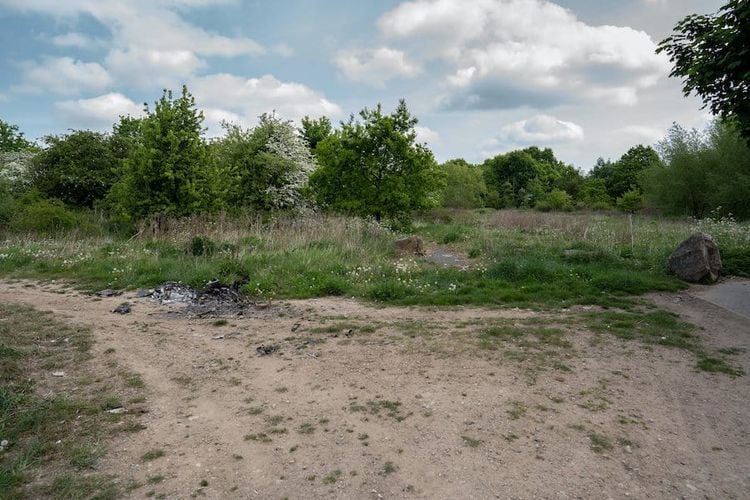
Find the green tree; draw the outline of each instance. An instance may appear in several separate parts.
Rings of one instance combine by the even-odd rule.
[[[717,121],[710,125],[706,131],[687,130],[675,124],[658,147],[663,163],[646,171],[644,175],[644,185],[647,202],[667,213],[702,218],[710,212],[718,212],[724,215],[730,213],[741,218],[750,218],[750,206],[747,202],[750,197],[750,148],[740,136],[736,126],[730,122]]]
[[[632,190],[625,193],[617,199],[617,207],[622,211],[631,214],[633,214],[643,208],[643,195],[637,190]]]
[[[34,145],[25,139],[23,133],[19,131],[19,129],[17,125],[10,124],[0,119],[0,153],[6,153],[23,151],[33,149]]]
[[[442,202],[443,206],[453,208],[479,208],[484,206],[487,195],[487,189],[481,168],[470,164],[462,159],[455,159],[442,164],[440,168],[444,174],[446,183],[446,187],[443,196]]]
[[[497,208],[505,208],[504,202],[508,201],[514,206],[519,207],[528,203],[530,197],[529,193],[531,181],[537,176],[537,161],[526,151],[513,151],[508,153],[499,155],[485,161],[484,165],[487,185],[491,189],[499,193],[498,201],[502,204]],[[507,199],[510,194],[510,200]]]
[[[273,116],[264,114],[260,118],[259,125],[252,129],[246,130],[237,125],[225,124],[226,136],[212,145],[220,177],[221,191],[229,207],[245,207],[257,210],[292,209],[301,207],[305,203],[304,192],[315,163],[308,145],[290,122],[281,120]]]
[[[629,149],[618,161],[611,165],[611,172],[605,182],[609,196],[613,199],[619,198],[629,191],[633,190],[641,192],[640,180],[643,172],[648,169],[657,165],[660,161],[657,152],[650,146],[637,145]]]
[[[95,201],[102,199],[106,196],[115,179],[116,163],[109,146],[107,137],[102,134],[85,130],[77,130],[65,135],[55,136],[51,135],[44,138],[46,146],[32,161],[31,172],[31,183],[45,197],[59,200],[68,205],[78,207],[93,207]]]
[[[672,35],[660,43],[657,53],[666,52],[674,66],[670,76],[683,78],[683,90],[686,96],[695,91],[703,100],[704,106],[708,105],[713,113],[738,122],[741,134],[750,145],[750,3],[746,0],[729,0],[717,13],[709,15],[689,15],[677,24]]]
[[[305,116],[301,121],[302,126],[300,132],[312,151],[315,152],[317,145],[331,135],[333,128],[330,119],[324,116],[316,120]]]
[[[174,99],[171,91],[165,90],[152,111],[145,107],[146,116],[139,125],[141,138],[124,161],[123,178],[113,189],[111,200],[116,208],[125,216],[136,219],[154,214],[185,215],[208,208],[211,200],[209,173],[207,167],[207,149],[202,137],[203,114],[197,110],[193,97],[183,85],[181,96]]]
[[[605,179],[589,176],[585,180],[581,189],[580,196],[580,201],[587,207],[591,209],[597,210],[610,208],[612,200],[607,191]]]
[[[360,112],[361,122],[352,116],[348,122],[342,123],[340,129],[318,144],[316,154],[320,165],[310,178],[318,205],[338,211],[374,217],[378,220],[382,218],[404,218],[412,211],[437,205],[442,186],[440,173],[431,151],[426,146],[416,143],[416,133],[414,128],[418,121],[409,112],[405,102],[401,100],[395,111],[389,115],[383,114],[380,104],[373,110],[365,109]]]

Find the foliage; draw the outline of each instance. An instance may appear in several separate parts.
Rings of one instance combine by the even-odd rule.
[[[32,149],[34,149],[34,145],[24,138],[24,134],[20,132],[18,126],[13,124],[10,124],[0,119],[0,153],[5,153],[25,151]]]
[[[576,194],[581,190],[582,179],[579,172],[574,168],[556,159],[551,149],[547,148],[543,150],[533,146],[528,148],[499,155],[484,162],[485,176],[488,187],[491,191],[490,204],[496,208],[513,207],[529,207],[534,206],[548,193],[555,189],[564,190],[570,194]]]
[[[316,120],[306,116],[300,121],[302,126],[300,131],[304,139],[307,143],[311,151],[315,152],[317,145],[333,133],[333,128],[330,119],[324,116]]]
[[[714,210],[725,215],[730,213],[741,219],[750,218],[750,205],[746,202],[750,196],[750,148],[739,136],[735,127],[729,123],[716,121],[704,131],[687,130],[676,124],[670,129],[667,136],[658,146],[664,165],[652,167],[644,173],[647,202],[670,214],[685,215],[701,218]]]
[[[53,234],[73,228],[77,221],[75,215],[65,207],[63,203],[57,200],[49,200],[40,197],[34,193],[30,193],[21,198],[16,205],[17,212],[12,216],[11,223],[17,231],[31,231],[46,234]]]
[[[659,157],[656,151],[650,146],[637,145],[631,148],[616,162],[606,161],[599,157],[588,178],[601,181],[605,187],[608,200],[598,199],[599,203],[605,201],[610,204],[618,199],[625,193],[632,190],[641,191],[641,179],[643,172],[659,164]],[[597,194],[596,198],[600,198]]]
[[[606,183],[604,179],[595,177],[591,174],[584,182],[580,194],[580,199],[584,206],[596,210],[609,208],[611,204],[611,199],[606,188]]]
[[[454,159],[443,164],[439,167],[445,175],[446,187],[443,193],[443,206],[453,208],[479,208],[484,206],[487,195],[487,189],[482,170],[478,167],[470,164],[462,159]]]
[[[80,207],[92,207],[94,202],[105,197],[113,183],[115,174],[114,161],[106,136],[95,132],[81,130],[60,136],[48,136],[44,139],[46,146],[32,161],[31,182],[44,196],[60,200],[71,206]]]
[[[621,211],[632,214],[642,209],[643,207],[643,196],[636,190],[632,190],[625,193],[620,197],[616,201],[617,206]]]
[[[246,130],[238,125],[225,124],[226,136],[212,145],[217,169],[221,176],[220,189],[228,207],[244,207],[259,210],[293,209],[302,207],[305,201],[303,193],[307,185],[309,176],[315,165],[314,160],[307,145],[291,123],[264,113],[260,118],[259,126]]]
[[[537,202],[535,208],[542,211],[567,211],[572,210],[573,206],[572,201],[572,197],[565,191],[558,189],[554,189]]]
[[[426,146],[416,143],[416,133],[414,128],[418,121],[408,111],[406,104],[402,99],[393,114],[384,115],[380,104],[373,110],[365,109],[360,112],[361,122],[352,116],[349,121],[341,124],[341,128],[318,145],[316,153],[320,165],[311,178],[311,184],[318,203],[323,207],[342,212],[373,217],[377,220],[384,218],[403,218],[416,209],[428,208],[437,204],[441,183],[439,170],[431,152]]]
[[[611,176],[606,180],[607,192],[612,199],[618,199],[626,193],[633,190],[639,192],[641,191],[640,182],[640,177],[644,171],[659,164],[659,158],[657,152],[650,146],[637,145],[631,148],[615,163],[612,166]]]
[[[716,115],[737,120],[741,134],[750,146],[750,3],[746,0],[730,0],[714,15],[689,15],[677,24],[673,34],[660,43],[657,52],[666,52],[674,66],[670,76],[683,78],[683,90],[686,96],[695,91]]]
[[[174,99],[171,91],[165,90],[162,96],[156,103],[153,112],[146,108],[147,115],[139,125],[141,139],[128,154],[123,165],[123,177],[113,188],[110,199],[113,208],[124,216],[136,219],[159,213],[164,214],[186,215],[204,209],[210,200],[208,172],[204,168],[207,157],[206,146],[202,139],[203,114],[196,109],[195,100],[184,85],[180,97]],[[128,131],[129,136],[137,135]]]

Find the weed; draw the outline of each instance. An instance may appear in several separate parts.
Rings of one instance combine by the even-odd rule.
[[[392,462],[388,461],[383,466],[383,474],[386,475],[391,474],[397,471],[398,467]]]
[[[606,451],[611,450],[613,446],[610,439],[604,435],[593,432],[591,432],[587,435],[590,441],[590,449],[596,453],[602,453]]]
[[[264,443],[269,443],[273,441],[267,434],[263,433],[254,433],[252,434],[248,434],[244,436],[244,440],[249,441],[254,441]]]
[[[518,420],[526,414],[528,408],[523,402],[516,401],[511,402],[512,408],[506,411],[512,420]]]
[[[216,327],[220,327],[228,325],[228,320],[224,319],[218,319],[212,322],[212,326]]]
[[[159,474],[159,475],[148,476],[146,481],[150,484],[156,484],[160,483],[164,480],[164,476]]]
[[[342,474],[342,470],[334,470],[323,478],[323,483],[328,484],[332,484],[336,483],[339,478],[340,478]]]
[[[482,442],[481,440],[477,439],[467,436],[463,435],[465,436],[461,436],[463,440],[465,445],[469,447],[474,448],[478,447]]]
[[[151,449],[142,455],[141,458],[144,461],[151,461],[155,460],[164,456],[165,454],[164,450],[160,449]]]
[[[303,423],[298,429],[298,433],[303,434],[313,434],[316,429],[314,425],[310,423]]]

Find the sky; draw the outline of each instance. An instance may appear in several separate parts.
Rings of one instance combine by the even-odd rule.
[[[680,80],[668,77],[671,67],[666,56],[654,54],[656,46],[687,14],[715,12],[723,0],[211,0],[0,0],[0,119],[17,125],[30,140],[75,129],[109,130],[120,115],[140,116],[145,103],[154,104],[166,87],[178,91],[185,83],[204,113],[208,137],[220,135],[223,120],[253,127],[261,113],[273,112],[287,120],[326,116],[337,122],[381,102],[387,112],[403,97],[418,120],[418,139],[430,146],[439,162],[459,157],[478,164],[490,156],[532,145],[552,148],[558,158],[587,172],[599,157],[616,159],[635,144],[656,144],[674,121],[686,127],[704,127],[712,117],[696,97],[683,97]]]

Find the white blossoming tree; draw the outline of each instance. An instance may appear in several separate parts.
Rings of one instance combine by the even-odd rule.
[[[245,129],[238,125],[225,123],[226,136],[212,144],[216,166],[216,177],[219,181],[218,191],[225,200],[228,208],[249,208],[259,210],[292,210],[302,208],[305,204],[304,192],[307,185],[309,176],[315,167],[315,162],[308,146],[291,122],[282,120],[272,115],[264,114],[255,128]]]

